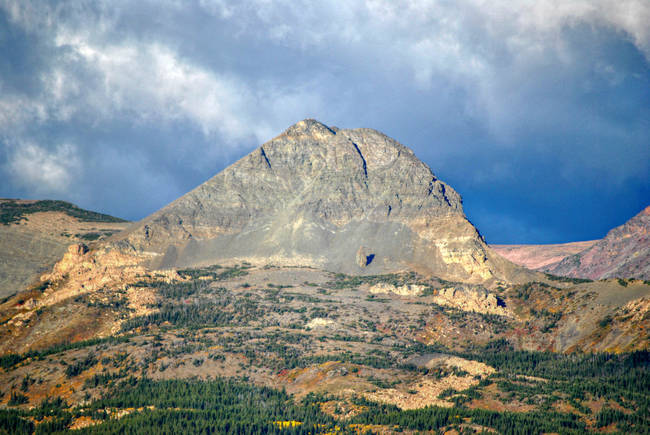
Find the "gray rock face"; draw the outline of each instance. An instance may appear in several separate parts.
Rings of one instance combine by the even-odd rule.
[[[119,242],[153,254],[152,267],[181,267],[207,264],[232,259],[263,263],[306,265],[349,273],[381,273],[410,269],[449,278],[479,281],[502,276],[510,264],[491,253],[475,229],[465,218],[460,197],[452,188],[436,178],[429,168],[409,149],[379,132],[369,129],[350,130],[330,128],[315,120],[305,120],[296,124],[187,194],[135,225],[121,237]],[[356,258],[360,246],[374,257],[363,266]]]

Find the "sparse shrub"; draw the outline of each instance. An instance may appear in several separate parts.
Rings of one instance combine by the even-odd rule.
[[[65,372],[68,377],[72,377],[77,376],[86,370],[95,365],[98,361],[93,353],[89,353],[85,358],[79,361],[74,362],[74,363],[67,366]]]
[[[8,406],[17,406],[23,404],[27,404],[29,401],[28,397],[25,395],[15,391],[12,391],[9,402],[8,401]]]
[[[599,325],[601,328],[605,328],[606,327],[612,323],[613,319],[611,315],[607,315],[606,317],[602,319],[599,323]]]
[[[24,392],[28,392],[29,388],[35,381],[27,373],[22,380],[20,390]]]

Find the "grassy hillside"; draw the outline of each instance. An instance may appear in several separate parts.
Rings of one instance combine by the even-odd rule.
[[[24,201],[8,199],[9,200],[0,200],[0,223],[6,225],[17,222],[25,218],[27,215],[39,212],[62,212],[81,221],[90,222],[127,222],[119,218],[104,214],[82,209],[73,204],[63,201],[55,200]]]

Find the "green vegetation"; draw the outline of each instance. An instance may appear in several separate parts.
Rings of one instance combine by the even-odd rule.
[[[392,405],[380,404],[360,398],[353,399],[354,404],[362,407],[363,413],[344,421],[336,421],[321,411],[320,404],[332,399],[322,395],[308,394],[302,402],[296,402],[284,392],[267,388],[253,386],[237,380],[216,379],[212,381],[182,380],[156,380],[128,378],[106,392],[103,397],[83,407],[70,410],[63,400],[45,400],[38,408],[28,411],[0,411],[0,432],[21,434],[46,433],[66,430],[74,416],[88,415],[100,423],[80,430],[82,434],[107,433],[151,433],[152,427],[159,433],[235,433],[246,434],[269,433],[298,434],[331,432],[337,426],[345,433],[352,430],[351,424],[387,425],[400,431],[408,429],[419,431],[459,428],[468,423],[496,430],[501,433],[554,433],[573,434],[584,433],[588,427],[577,415],[547,411],[522,413],[489,411],[464,407],[442,408],[432,406],[421,409],[403,411]],[[596,417],[596,426],[603,427],[615,422],[620,430],[637,433],[647,433],[647,421],[637,415],[630,415],[605,407]],[[110,418],[114,411],[128,408],[137,410],[119,419]],[[449,396],[457,393],[451,390],[443,396]],[[295,426],[287,422],[299,422]]]
[[[122,331],[129,331],[139,328],[148,328],[153,325],[158,326],[167,325],[192,329],[199,329],[207,327],[245,325],[262,317],[264,312],[259,309],[259,304],[253,298],[236,298],[229,294],[215,301],[205,298],[199,298],[193,301],[169,301],[160,305],[158,311],[148,315],[136,317],[128,320],[122,326]]]
[[[8,403],[8,406],[15,406],[25,404],[29,402],[29,401],[28,397],[21,393],[12,390],[11,394],[10,399]]]
[[[551,332],[550,331],[557,326],[557,324],[562,317],[562,313],[558,311],[558,312],[553,313],[545,309],[538,311],[532,308],[530,310],[531,315],[542,318],[546,320],[546,323],[539,329],[543,333]]]
[[[383,282],[398,286],[421,282],[415,273],[357,277],[333,274],[327,284],[271,283],[273,273],[259,279],[245,263],[231,267],[216,266],[178,271],[187,281],[141,281],[133,286],[152,289],[157,295],[148,314],[131,318],[121,292],[116,299],[78,297],[78,306],[107,306],[123,317],[122,332],[130,335],[56,346],[42,351],[0,357],[0,366],[12,376],[5,400],[15,407],[0,414],[0,433],[48,433],[66,431],[78,416],[90,417],[98,424],[78,431],[82,433],[150,433],[154,427],[157,433],[348,433],[361,430],[353,424],[387,425],[399,431],[468,431],[468,425],[504,433],[581,433],[602,428],[621,433],[650,433],[650,357],[647,351],[623,354],[565,354],[517,351],[502,335],[517,326],[516,320],[504,316],[469,312],[417,298],[385,298],[356,291],[357,286]],[[427,368],[407,363],[441,357],[440,353],[480,361],[497,369],[493,375],[475,375],[475,385],[465,390],[448,389],[439,396],[455,404],[452,408],[430,407],[409,411],[351,396],[340,397],[309,394],[300,402],[281,391],[254,386],[277,376],[277,385],[299,379],[294,385],[339,377],[346,382],[367,382],[377,388],[392,388],[418,395],[417,381],[471,376],[458,367],[439,365]],[[43,376],[52,384],[63,374],[83,385],[82,390],[74,392],[75,408],[53,398],[32,409]],[[502,289],[503,298],[534,301],[559,299],[570,293],[545,283],[533,282]],[[536,331],[549,332],[563,320],[557,304],[527,304]],[[425,345],[415,340],[433,325],[448,328],[457,336],[440,344]],[[27,371],[30,361],[73,350],[51,360],[50,371]],[[495,400],[527,412],[500,412],[474,408]],[[431,280],[424,282],[433,294],[439,283]],[[210,377],[226,373],[239,377],[228,380]],[[184,377],[176,380],[154,381],[148,377]],[[606,327],[615,320],[604,318],[599,326]],[[323,409],[343,419],[335,422]],[[198,374],[205,380],[186,377]],[[311,319],[328,319],[319,324]],[[350,404],[357,414],[349,414]]]
[[[550,290],[560,290],[545,283],[533,281],[523,284],[514,286],[513,289],[516,297],[521,300],[526,301],[534,294],[537,292],[544,294],[549,295],[551,294]]]
[[[332,418],[322,413],[317,403],[296,403],[284,392],[268,388],[252,386],[240,381],[219,379],[213,381],[179,380],[154,381],[147,379],[128,378],[108,391],[102,398],[91,403],[87,406],[70,410],[63,400],[45,400],[40,407],[30,411],[0,411],[0,433],[23,434],[34,434],[34,425],[30,419],[37,419],[36,434],[66,431],[74,416],[88,415],[101,423],[76,432],[84,434],[126,433],[135,434],[163,433],[234,433],[245,434],[274,433],[293,434],[324,433],[332,430],[335,424]],[[134,412],[120,419],[112,419],[110,410],[125,408],[146,409]],[[282,427],[281,422],[300,422],[294,427]]]
[[[333,280],[325,284],[323,286],[333,290],[347,289],[359,287],[364,284],[373,285],[381,283],[391,284],[397,287],[409,284],[419,284],[427,287],[431,287],[430,283],[420,282],[420,277],[414,272],[407,272],[409,273],[389,274],[378,275],[358,276],[348,275],[341,273],[333,274]]]
[[[75,236],[83,240],[87,241],[91,241],[98,240],[103,235],[102,233],[94,232],[88,232],[90,233],[79,234],[75,234]],[[107,233],[108,236],[111,233]]]
[[[176,272],[184,278],[190,278],[194,280],[201,278],[207,277],[213,280],[220,281],[231,279],[236,277],[248,275],[248,271],[252,266],[246,264],[240,265],[242,266],[236,265],[233,267],[224,267],[220,265],[215,265],[203,268],[180,269]]]
[[[20,363],[30,358],[35,359],[43,359],[47,356],[60,353],[68,350],[79,349],[87,347],[94,346],[101,344],[115,344],[128,342],[131,338],[128,336],[109,337],[93,339],[71,343],[59,344],[43,350],[37,351],[32,351],[22,354],[6,354],[0,357],[0,365],[3,369],[8,370]]]
[[[600,319],[599,325],[601,328],[605,328],[606,327],[612,323],[613,319],[611,315],[607,315],[606,317],[601,320]]]
[[[127,371],[123,369],[118,372],[108,373],[102,373],[93,375],[92,377],[85,380],[83,387],[85,389],[91,388],[95,388],[99,386],[104,386],[111,385],[115,380],[123,378],[127,376]]]
[[[620,410],[615,410],[605,406],[596,416],[596,427],[601,428],[608,426],[615,423],[620,432],[627,433],[650,433],[650,429],[648,426],[648,418],[647,414],[644,416],[637,413],[628,414],[623,412]]]
[[[582,283],[593,282],[591,279],[577,278],[558,276],[547,273],[545,273],[545,275],[549,280],[568,283],[578,284]]]
[[[499,433],[516,434],[550,433],[579,434],[586,432],[586,425],[573,414],[565,414],[553,412],[534,412],[528,413],[496,412],[476,409],[458,408],[443,408],[431,406],[421,409],[403,411],[393,406],[375,404],[368,402],[366,404],[370,409],[353,419],[354,422],[365,424],[397,425],[401,429],[410,429],[419,431],[428,430],[438,430],[449,426],[458,428],[462,424],[470,423],[497,430]]]
[[[619,355],[606,354],[568,355],[538,352],[513,351],[505,341],[498,341],[474,352],[457,355],[484,362],[498,369],[498,373],[483,381],[476,387],[459,393],[450,389],[442,393],[440,397],[450,397],[457,405],[453,408],[430,407],[416,410],[402,411],[393,406],[365,403],[370,408],[352,421],[365,424],[398,425],[401,429],[434,430],[469,422],[494,429],[502,433],[584,433],[587,429],[581,415],[589,415],[592,411],[581,403],[588,398],[602,399],[616,403],[625,410],[616,410],[606,407],[596,415],[596,427],[605,427],[615,422],[618,433],[650,433],[650,398],[647,393],[650,389],[650,353],[645,351]],[[495,378],[499,390],[506,400],[540,404],[538,411],[517,413],[499,412],[465,408],[462,404],[480,396],[480,388],[493,382]],[[579,412],[573,414],[559,413],[553,410],[553,404],[558,401],[567,401]],[[427,352],[426,346],[420,345],[418,351]]]
[[[74,363],[67,366],[65,372],[67,377],[72,377],[77,376],[86,370],[90,368],[95,365],[98,361],[93,353],[89,353],[85,358],[79,361],[75,361]]]
[[[34,428],[35,426],[33,422],[27,419],[22,417],[20,412],[15,410],[10,410],[0,409],[0,434],[5,435],[15,434],[17,435],[34,433]]]
[[[66,429],[74,417],[86,415],[100,421],[99,425],[83,429],[81,433],[146,433],[154,426],[159,433],[205,433],[210,428],[213,432],[264,433],[281,432],[275,421],[299,421],[302,425],[284,428],[282,433],[325,433],[337,424],[343,432],[351,429],[350,424],[371,424],[395,426],[400,430],[422,431],[455,428],[462,432],[462,425],[473,424],[503,433],[583,433],[588,430],[613,425],[621,433],[650,433],[650,397],[650,356],[647,351],[620,355],[604,354],[588,355],[516,351],[503,339],[465,353],[452,352],[437,346],[428,346],[414,342],[409,345],[395,346],[392,352],[376,350],[371,355],[346,351],[324,355],[305,355],[298,345],[309,346],[315,339],[306,333],[241,331],[211,339],[200,331],[186,332],[176,329],[173,335],[184,340],[167,347],[162,336],[145,337],[143,342],[133,343],[142,349],[156,349],[148,361],[156,361],[162,357],[190,355],[219,346],[220,350],[206,358],[194,355],[184,360],[199,368],[209,360],[226,361],[224,354],[243,354],[253,367],[260,364],[277,370],[318,365],[327,361],[343,361],[350,373],[364,373],[371,368],[403,370],[413,375],[441,378],[450,374],[440,372],[441,368],[426,370],[400,363],[407,355],[443,352],[484,362],[496,368],[498,372],[466,391],[447,390],[440,395],[455,403],[453,408],[428,407],[423,409],[402,411],[393,406],[374,403],[358,398],[353,400],[364,409],[360,415],[336,423],[319,409],[324,397],[309,395],[303,402],[295,402],[283,392],[254,386],[235,380],[180,380],[154,381],[147,378],[127,378],[127,369],[96,374],[85,381],[83,389],[100,387],[102,398],[72,410],[63,403],[49,401],[34,410],[0,413],[0,433],[47,433]],[[482,388],[494,383],[502,400],[536,405],[536,410],[528,412],[499,412],[467,408],[469,402],[482,396]],[[130,359],[126,350],[102,358],[103,367],[144,366]],[[81,373],[97,361],[92,352],[65,367],[73,376]],[[367,379],[380,388],[390,388],[400,382],[396,379],[383,380],[370,375]],[[606,406],[594,415],[584,403],[589,400],[605,400]],[[125,408],[134,408],[138,410],[120,419],[110,418],[113,413]],[[577,412],[561,413],[556,411],[557,402],[570,404]],[[13,392],[10,404],[24,404],[23,394]],[[28,418],[35,419],[37,426],[29,426]],[[468,375],[458,370],[457,376]]]
[[[44,434],[57,433],[66,430],[72,421],[73,414],[67,410],[68,406],[66,402],[59,398],[52,399],[47,398],[41,402],[40,406],[30,410],[0,410],[0,434]],[[39,423],[35,425],[33,420]]]
[[[625,378],[631,388],[650,388],[650,351],[641,351],[624,354],[597,353],[589,354],[566,354],[546,352],[515,351],[507,340],[492,341],[486,345],[471,352],[458,352],[457,355],[483,362],[496,368],[506,374],[533,376],[554,380],[570,380],[579,377],[585,377],[603,379],[609,378],[623,382]]]
[[[15,200],[2,200],[0,203],[0,223],[7,225],[25,219],[27,215],[39,212],[63,212],[70,216],[86,222],[126,222],[125,220],[104,214],[90,211],[82,209],[73,204],[64,201],[54,200],[44,200],[31,203],[21,203]]]

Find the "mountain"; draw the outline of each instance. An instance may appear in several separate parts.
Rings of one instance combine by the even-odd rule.
[[[111,216],[82,209],[66,201],[37,200],[0,199],[0,297],[18,292],[36,280],[38,276],[52,267],[63,255],[70,244],[100,240],[120,231],[127,226],[126,221]]]
[[[580,278],[599,279],[617,277],[650,280],[650,205],[624,224],[609,231],[606,237],[583,251],[565,258],[557,263],[546,266],[544,270],[556,275]]]
[[[402,145],[374,130],[339,130],[308,119],[297,124],[162,210],[105,239],[109,226],[122,226],[65,204],[8,203],[7,232],[17,232],[25,225],[55,233],[62,228],[53,218],[72,219],[76,243],[70,244],[62,258],[26,290],[0,300],[0,433],[47,433],[78,429],[84,433],[339,433],[575,433],[596,432],[647,433],[650,425],[646,401],[650,375],[650,282],[615,279],[593,281],[552,276],[519,268],[491,251],[464,215],[459,195]],[[102,239],[84,243],[89,230]]]
[[[549,265],[557,263],[570,255],[576,254],[594,245],[598,240],[586,241],[557,244],[533,245],[500,245],[490,244],[490,248],[503,257],[514,263],[533,270],[543,269]]]
[[[198,187],[113,239],[151,256],[148,265],[153,268],[188,267],[227,261],[245,261],[264,264],[313,266],[332,271],[357,274],[385,273],[412,270],[449,279],[474,282],[503,279],[523,272],[490,251],[477,231],[464,215],[461,198],[456,191],[436,177],[427,165],[418,159],[411,150],[381,133],[370,129],[337,129],[308,118],[296,124]]]

